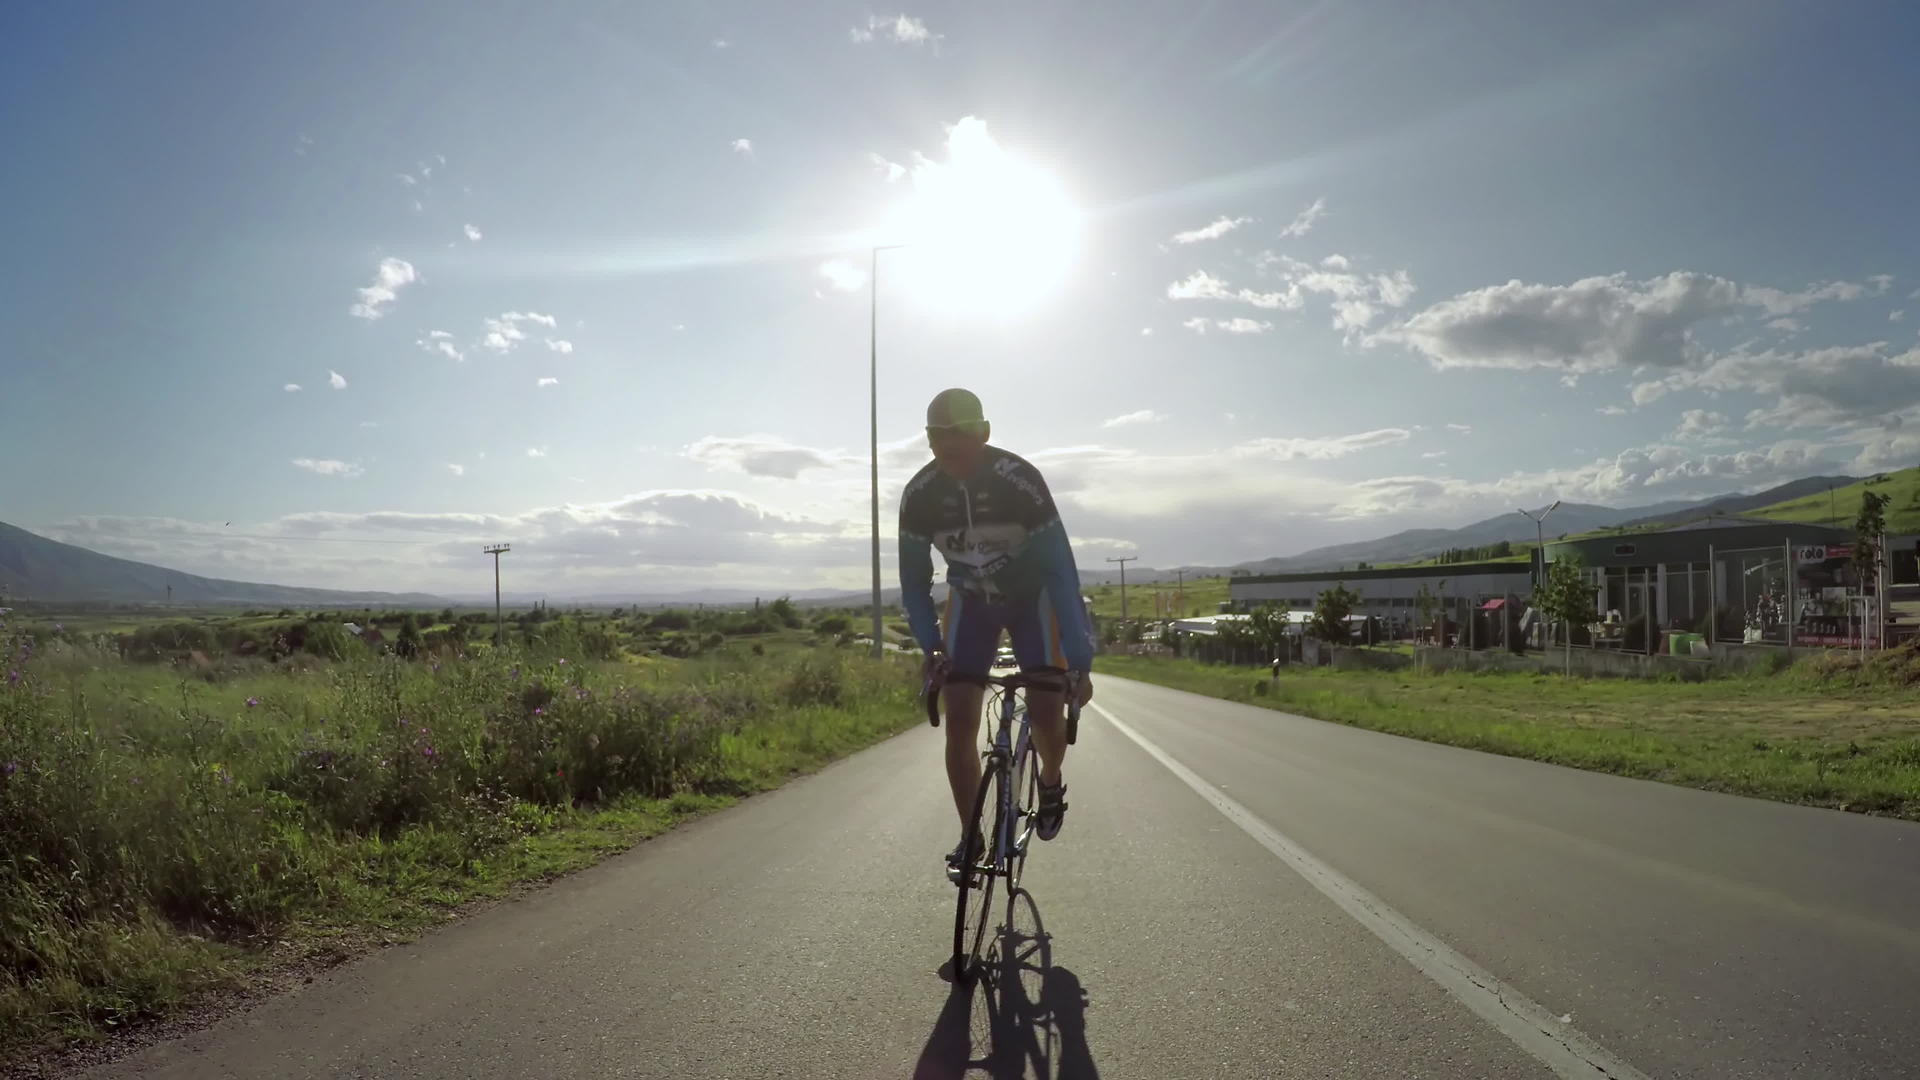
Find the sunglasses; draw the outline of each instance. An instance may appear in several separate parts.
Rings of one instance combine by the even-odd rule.
[[[925,429],[930,439],[938,440],[962,437],[979,438],[985,435],[987,428],[986,422],[963,422],[959,424],[943,426],[929,425]]]

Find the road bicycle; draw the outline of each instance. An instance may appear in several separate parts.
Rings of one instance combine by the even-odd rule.
[[[978,975],[996,883],[1005,881],[1008,926],[1012,924],[1014,906],[1029,847],[1036,832],[1039,790],[1039,760],[1032,744],[1026,697],[1031,688],[1059,690],[1067,701],[1066,742],[1075,743],[1080,710],[1067,675],[1018,673],[1005,676],[987,676],[982,680],[991,694],[990,705],[999,722],[984,752],[985,766],[970,818],[965,849],[958,874],[952,965],[955,981],[970,982]],[[941,690],[947,676],[938,668],[929,677],[922,691],[930,725],[939,726]],[[991,810],[992,830],[982,828]]]

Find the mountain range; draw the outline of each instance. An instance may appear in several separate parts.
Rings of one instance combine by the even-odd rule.
[[[493,595],[465,594],[446,597],[427,594],[331,590],[214,579],[102,554],[0,523],[0,595],[17,599],[214,606],[343,606],[440,607],[452,603],[479,605],[492,603]],[[1517,512],[1450,529],[1412,529],[1369,540],[1326,546],[1290,556],[1267,558],[1224,567],[1129,568],[1127,582],[1147,584],[1234,572],[1286,573],[1418,560],[1452,549],[1534,540],[1535,524]],[[1718,513],[1742,513],[1856,483],[1851,476],[1811,476],[1756,493],[1624,508],[1563,502],[1545,519],[1549,539],[1608,528],[1678,523]],[[564,596],[518,593],[503,595],[503,602],[520,607],[542,598],[558,606],[621,604],[635,606],[696,603],[724,606],[781,596],[780,590],[702,588],[667,592],[630,592]],[[787,593],[797,604],[826,606],[865,605],[871,592],[821,589]],[[1120,580],[1117,571],[1082,569],[1081,579],[1087,586]],[[899,589],[884,590],[883,603],[897,605]]]

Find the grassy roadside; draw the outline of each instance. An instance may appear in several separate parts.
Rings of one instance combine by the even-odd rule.
[[[1274,682],[1264,670],[1235,669],[1175,659],[1102,655],[1095,670],[1127,678],[1427,741],[1716,791],[1920,820],[1920,701],[1901,683],[1820,660],[1782,674],[1696,683],[1619,680],[1569,680],[1552,675],[1289,670]]]
[[[18,679],[0,682],[0,1068],[50,1047],[91,1039],[178,1011],[213,992],[259,983],[290,963],[326,964],[446,921],[466,905],[576,868],[918,723],[904,660],[880,665],[829,646],[720,651],[696,661],[592,664],[550,654],[484,657],[434,664],[385,658],[336,664],[230,664],[189,676],[69,647],[19,655],[19,644],[0,642]]]

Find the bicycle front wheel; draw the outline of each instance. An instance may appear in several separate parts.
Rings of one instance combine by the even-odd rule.
[[[1000,827],[1000,808],[1006,804],[1001,795],[1006,782],[1006,769],[997,757],[992,757],[980,784],[969,820],[970,828],[958,891],[954,931],[952,968],[956,982],[971,983],[979,972],[981,952],[985,944],[987,927],[992,917],[992,903],[996,880],[1003,871],[996,856]]]

